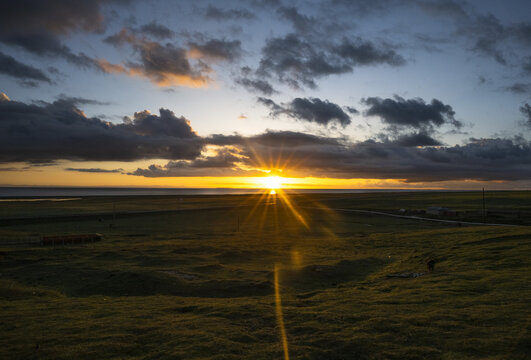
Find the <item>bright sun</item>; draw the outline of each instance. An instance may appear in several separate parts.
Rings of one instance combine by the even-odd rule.
[[[269,176],[261,179],[261,182],[264,187],[269,189],[272,191],[269,193],[273,194],[277,192],[274,191],[282,187],[282,178],[279,176]]]

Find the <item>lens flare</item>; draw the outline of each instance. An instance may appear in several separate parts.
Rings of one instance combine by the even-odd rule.
[[[280,289],[279,282],[279,269],[278,264],[275,264],[274,271],[274,276],[275,298],[275,305],[277,321],[280,330],[280,334],[284,355],[284,360],[288,360],[290,359],[289,355],[288,342],[285,327],[282,308]]]
[[[269,189],[274,190],[282,188],[283,184],[283,180],[282,177],[278,176],[269,176],[262,178],[260,181],[263,187]]]

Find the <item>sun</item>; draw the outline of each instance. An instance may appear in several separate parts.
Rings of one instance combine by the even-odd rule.
[[[283,179],[279,176],[270,176],[260,179],[260,181],[263,187],[271,190],[269,194],[274,194],[277,192],[274,190],[281,188],[282,186],[282,181]]]

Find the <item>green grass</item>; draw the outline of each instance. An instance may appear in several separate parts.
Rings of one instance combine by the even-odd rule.
[[[0,359],[283,359],[279,325],[275,313],[274,268],[278,266],[282,306],[291,359],[527,359],[531,351],[531,262],[531,227],[462,227],[402,219],[302,208],[298,208],[309,227],[305,227],[285,206],[257,204],[254,197],[191,197],[178,200],[188,206],[203,207],[245,203],[250,206],[243,208],[118,216],[112,229],[108,226],[110,219],[82,219],[51,223],[23,223],[0,226],[0,240],[35,238],[40,234],[101,232],[105,240],[96,243],[50,247],[34,245],[0,245]],[[13,213],[40,217],[50,212],[102,212],[114,203],[135,211],[173,208],[176,198],[131,197],[127,198],[90,198],[68,203],[12,205]],[[298,198],[300,205],[320,203],[332,207],[352,207],[369,202],[362,193],[338,200],[318,196]],[[425,260],[430,257],[437,259],[435,272],[414,279],[386,278],[388,274],[425,271]],[[424,206],[438,198],[439,194],[403,194],[401,200]],[[507,192],[509,200],[498,200],[499,206],[526,206],[527,192],[519,197]],[[382,208],[386,199],[379,197],[370,201]],[[463,206],[468,206],[470,193],[463,193]],[[458,204],[458,193],[450,200]]]

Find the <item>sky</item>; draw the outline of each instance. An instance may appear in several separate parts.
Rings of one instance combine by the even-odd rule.
[[[527,0],[369,0],[282,1],[278,0],[218,1],[63,0],[0,2],[0,186],[262,187],[266,176],[280,176],[285,187],[304,188],[497,189],[531,189],[531,3]]]

